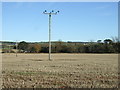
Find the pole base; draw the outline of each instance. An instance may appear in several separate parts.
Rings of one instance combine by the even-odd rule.
[[[49,59],[49,61],[54,61],[51,59]]]

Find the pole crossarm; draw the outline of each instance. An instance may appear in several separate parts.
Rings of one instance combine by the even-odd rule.
[[[55,12],[54,11],[53,9],[52,11],[48,13],[46,9],[43,13],[44,14],[53,15],[57,15],[55,14],[59,13],[59,11]]]
[[[47,13],[43,12],[43,14],[55,15],[57,14],[57,12],[55,13]]]
[[[55,14],[59,13],[59,11],[55,12],[54,11],[53,9],[52,11],[48,13],[46,9],[43,13],[44,14],[48,14],[49,16],[49,60],[51,60],[51,15],[57,15]]]

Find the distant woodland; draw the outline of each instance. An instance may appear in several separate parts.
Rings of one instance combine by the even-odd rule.
[[[110,39],[105,39],[104,41],[100,40],[99,40],[96,42],[71,42],[70,41],[68,42],[59,41],[53,42],[52,43],[51,49],[52,48],[51,52],[54,53],[119,53],[120,51],[119,47],[120,45],[120,41],[119,43],[118,39],[114,38],[112,40]],[[33,43],[22,41],[16,44],[15,42],[2,42],[2,52],[5,53],[13,53],[17,52],[22,53],[48,53],[49,51],[49,42],[39,42]]]

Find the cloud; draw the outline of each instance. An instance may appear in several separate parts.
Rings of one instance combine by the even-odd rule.
[[[103,5],[102,6],[98,6],[94,9],[98,10],[101,10],[110,8],[111,5]]]
[[[111,16],[112,14],[113,13],[105,12],[101,14],[98,15],[103,16]]]
[[[102,5],[96,6],[94,10],[95,10],[98,15],[99,13],[99,16],[109,16],[113,15],[113,11],[112,13],[111,8],[114,7],[110,4],[105,4],[107,5]]]

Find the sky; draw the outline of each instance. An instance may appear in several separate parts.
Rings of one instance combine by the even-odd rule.
[[[118,3],[116,2],[3,2],[2,5],[2,41],[22,41],[35,42],[48,41],[48,33],[49,29],[48,24],[48,15],[42,13],[45,9],[49,12],[53,10],[56,11],[61,11],[56,15],[52,15],[51,30],[52,30],[51,35],[51,40],[54,41],[62,40],[63,41],[78,41],[83,42],[90,41],[94,41],[107,39],[113,37],[118,36]]]

